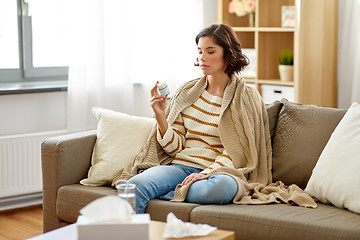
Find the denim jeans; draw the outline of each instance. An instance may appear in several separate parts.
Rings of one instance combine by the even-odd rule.
[[[148,202],[152,199],[160,198],[159,199],[171,200],[174,195],[174,188],[183,181],[186,177],[192,173],[198,173],[203,170],[178,164],[172,164],[170,165],[164,165],[152,167],[137,175],[131,178],[128,182],[136,184],[136,213],[144,213]],[[185,202],[203,204],[227,204],[231,202],[237,192],[237,183],[232,177],[222,174],[218,174],[211,176],[207,179],[197,181],[190,186]]]

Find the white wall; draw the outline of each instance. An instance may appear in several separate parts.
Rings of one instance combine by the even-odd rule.
[[[217,0],[203,0],[203,4],[204,8],[203,17],[204,26],[207,26],[214,23],[217,23]]]
[[[49,92],[47,93],[32,93],[24,94],[4,95],[0,95],[0,136],[19,134],[49,131],[62,130],[66,129],[66,92]]]
[[[66,107],[67,103],[66,99],[67,95],[66,92],[50,92],[48,93],[20,94],[10,95],[0,95],[0,136],[37,132],[62,130],[66,129]],[[153,86],[149,85],[138,85],[134,86],[135,99],[128,101],[134,101],[136,107],[133,111],[132,114],[139,116],[151,116],[152,112],[149,103],[149,89]],[[206,26],[217,22],[217,0],[203,0],[204,8],[203,19],[205,27]],[[341,79],[339,79],[339,85],[341,85]]]
[[[50,131],[62,130],[66,129],[66,119],[67,97],[66,92],[50,92],[48,93],[40,93],[5,95],[0,95],[0,136]],[[134,101],[136,107],[133,111],[132,114],[139,116],[152,116],[152,111],[149,105],[150,91],[151,85],[135,85],[134,87],[135,99],[128,101]],[[203,0],[204,8],[203,19],[205,27],[206,26],[217,22],[217,0]],[[194,38],[194,48],[195,44],[195,35]]]
[[[360,102],[360,73],[359,69],[360,57],[360,49],[359,45],[360,35],[359,17],[360,11],[360,1],[356,0],[349,0],[347,1],[339,1],[338,10],[338,69],[337,73],[338,83],[338,108],[348,108],[354,102]]]
[[[67,96],[66,92],[50,92],[48,93],[18,94],[10,95],[0,95],[0,136],[38,132],[62,130],[66,129],[66,114]],[[140,116],[151,116],[152,112],[149,106],[149,90],[152,85],[136,85],[134,88],[136,98],[128,101],[134,101],[137,107],[133,110],[132,114]],[[205,26],[217,22],[217,0],[203,0],[204,8],[203,20]],[[341,83],[341,79],[339,79],[339,86]]]
[[[139,116],[151,117],[153,113],[151,108],[149,104],[150,96],[150,89],[152,88],[154,83],[150,83],[146,84],[134,85],[134,96],[136,96],[134,100],[136,108],[130,113],[134,115]],[[217,0],[203,0],[204,11],[203,14],[203,26],[207,26],[214,23],[217,23]],[[170,89],[173,93],[176,90],[169,84]],[[196,48],[195,41],[195,36],[193,36],[194,42],[194,48]],[[190,79],[185,79],[185,81],[192,80]],[[194,61],[191,58],[190,61]],[[194,60],[196,57],[194,55]]]

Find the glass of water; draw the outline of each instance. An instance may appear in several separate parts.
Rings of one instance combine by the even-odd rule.
[[[134,184],[129,183],[125,180],[120,180],[115,183],[115,184],[118,194],[119,197],[125,200],[130,204],[133,209],[133,213],[137,212],[136,211],[136,195],[135,197],[136,185]]]

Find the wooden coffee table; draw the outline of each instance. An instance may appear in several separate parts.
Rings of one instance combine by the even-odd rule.
[[[200,240],[235,240],[235,236],[234,232],[230,231],[220,230],[216,230],[212,232],[207,236],[197,237],[191,238],[193,237],[179,238],[163,238],[163,234],[166,224],[167,223],[155,221],[151,221],[149,229],[149,240],[171,240],[169,239],[178,240],[189,240],[193,239]],[[71,225],[60,228],[29,239],[34,240],[64,240],[62,239],[71,240],[77,240],[77,228],[76,224],[71,224]]]
[[[178,239],[176,240],[184,239],[188,240],[192,239],[201,240],[235,240],[235,235],[233,231],[220,230],[218,229],[210,233],[210,234],[206,236],[193,237],[193,238],[189,237],[183,238],[165,238],[164,239],[163,234],[166,224],[167,223],[155,221],[151,221],[150,224],[150,240],[155,240]]]

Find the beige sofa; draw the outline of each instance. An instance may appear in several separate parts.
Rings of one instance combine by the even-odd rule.
[[[329,205],[318,203],[318,208],[313,209],[283,204],[255,205],[204,205],[185,203],[177,203],[161,200],[151,200],[145,211],[150,214],[152,220],[165,221],[168,213],[173,212],[178,218],[195,223],[205,223],[222,229],[235,231],[236,239],[266,240],[266,239],[360,239],[360,215],[352,212]],[[93,147],[96,141],[96,131],[89,131],[47,139],[42,145],[43,197],[44,232],[76,222],[80,209],[90,202],[102,196],[116,194],[116,190],[110,186],[92,187],[80,185],[79,181],[86,177],[90,166]],[[283,99],[267,106],[270,122],[270,127],[273,143],[273,181],[281,180],[288,185],[294,183],[304,189],[320,154],[335,127],[347,110],[324,108],[315,106],[294,104]]]

